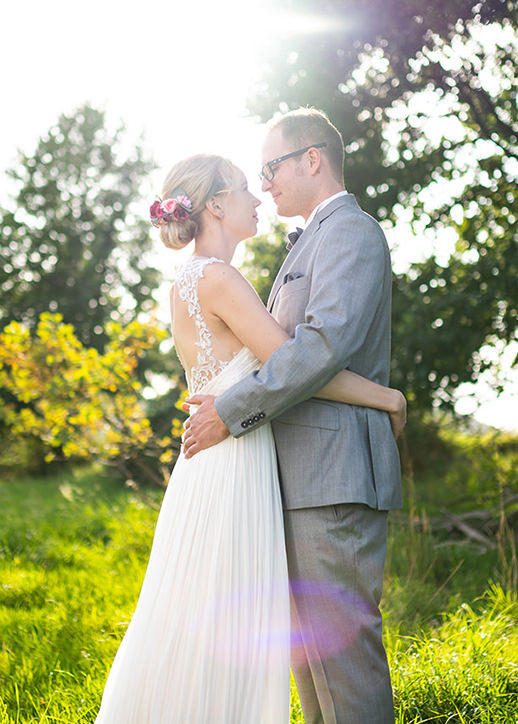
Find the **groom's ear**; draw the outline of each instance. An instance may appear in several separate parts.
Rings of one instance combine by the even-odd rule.
[[[308,153],[308,166],[310,175],[314,175],[320,170],[322,162],[321,154],[319,150],[315,148],[310,148],[307,153]]]
[[[224,211],[219,200],[214,196],[213,196],[208,199],[206,203],[206,207],[210,213],[214,216],[221,219],[224,215]]]

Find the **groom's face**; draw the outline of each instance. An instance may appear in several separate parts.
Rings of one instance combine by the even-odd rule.
[[[306,195],[305,188],[304,158],[300,156],[292,157],[271,165],[271,161],[297,150],[284,137],[280,128],[274,128],[267,136],[263,145],[262,164],[268,167],[274,178],[270,180],[265,176],[262,182],[262,190],[271,194],[276,206],[279,215],[288,217],[300,215],[304,215],[304,199]]]

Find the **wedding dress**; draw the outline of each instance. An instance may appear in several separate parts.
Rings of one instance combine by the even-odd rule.
[[[281,505],[274,445],[270,426],[266,424],[238,439],[231,437],[187,460],[181,454],[175,465],[160,511],[149,561],[137,607],[113,663],[95,724],[289,724],[289,617],[288,584]],[[221,261],[214,258],[192,257],[181,270],[176,283],[181,300],[186,303],[198,333],[198,365],[188,372],[190,391],[218,395],[260,365],[252,353],[245,347],[229,362],[214,359],[212,336],[204,320],[196,291],[206,265]]]

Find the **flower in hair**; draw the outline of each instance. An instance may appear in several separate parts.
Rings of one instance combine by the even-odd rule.
[[[176,196],[163,200],[158,199],[150,206],[150,219],[152,224],[156,227],[162,226],[172,221],[179,221],[187,219],[192,212],[192,201],[180,188]]]

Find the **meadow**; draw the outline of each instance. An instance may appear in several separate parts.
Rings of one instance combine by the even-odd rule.
[[[406,510],[392,514],[383,607],[387,648],[392,670],[397,724],[505,724],[518,723],[518,602],[516,594],[516,551],[511,525],[516,519],[516,505],[504,508],[503,495],[518,492],[516,469],[518,441],[497,442],[492,438],[476,445],[471,437],[455,438],[444,432],[405,474]],[[86,724],[94,721],[109,666],[133,611],[144,573],[162,491],[145,489],[145,499],[100,468],[94,466],[61,470],[44,477],[12,478],[0,484],[0,724]],[[468,510],[490,511],[494,508],[499,524],[493,530],[488,517],[478,540],[473,524],[466,526],[471,535],[441,523],[446,513],[460,517]],[[304,724],[297,696],[293,688],[291,723]]]

